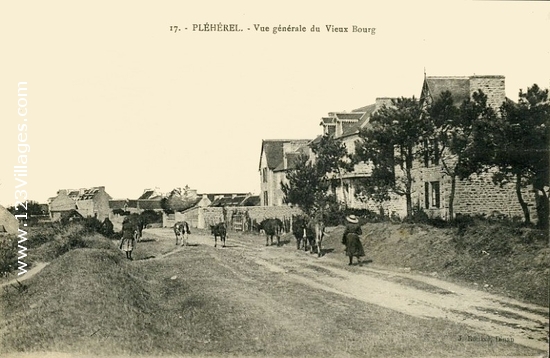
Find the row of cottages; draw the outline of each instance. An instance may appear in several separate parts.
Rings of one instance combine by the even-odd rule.
[[[260,200],[258,196],[253,195],[249,193],[211,193],[207,194],[196,194],[195,199],[187,201],[188,205],[170,214],[164,213],[163,218],[163,227],[170,227],[179,221],[186,221],[193,227],[202,229],[208,227],[208,225],[219,222],[216,218],[213,223],[210,216],[206,211],[210,208],[216,212],[216,209],[228,208],[257,206]]]
[[[474,175],[467,180],[457,181],[454,202],[454,214],[502,214],[510,217],[523,216],[513,185],[502,187],[492,184],[491,173],[480,175]],[[452,77],[426,76],[423,81],[420,97],[420,105],[429,106],[443,91],[450,91],[457,105],[480,89],[488,96],[488,104],[497,110],[504,101],[509,101],[505,94],[505,76],[470,76]],[[429,216],[449,219],[449,199],[451,187],[451,178],[444,173],[442,165],[438,160],[431,161],[427,158],[413,162],[413,185],[412,192],[413,206],[423,209]],[[260,173],[262,193],[262,205],[283,205],[283,196],[280,183],[286,180],[285,172],[293,168],[291,159],[298,151],[307,152],[302,146],[308,147],[312,142],[305,141],[271,140],[262,142],[260,165]],[[348,208],[367,209],[389,215],[406,217],[406,202],[404,196],[392,195],[390,200],[381,204],[373,202],[361,194],[359,190],[361,180],[369,176],[372,168],[367,162],[355,166],[354,171],[342,175],[342,185],[336,188],[337,199]],[[372,115],[384,105],[388,106],[392,104],[392,98],[381,97],[376,99],[375,103],[347,112],[333,112],[322,118],[320,124],[323,128],[323,134],[329,134],[342,140],[349,153],[354,153],[361,129],[367,126]],[[535,204],[535,197],[532,190],[525,190],[522,195],[532,208]],[[404,174],[396,167],[396,176]],[[537,210],[530,210],[535,216]],[[314,141],[321,139],[317,137]]]
[[[94,217],[101,221],[110,216],[110,209],[109,202],[112,198],[105,190],[104,186],[76,189],[59,189],[56,196],[48,199],[48,208],[51,221],[59,221],[65,216],[76,212],[80,216],[85,218],[90,217]]]
[[[110,213],[109,217],[111,221],[116,220],[120,216],[122,212],[133,213],[140,213],[146,210],[151,210],[158,211],[162,210],[161,201],[164,196],[160,191],[158,187],[153,189],[145,189],[138,199],[113,199],[109,200],[109,205]]]

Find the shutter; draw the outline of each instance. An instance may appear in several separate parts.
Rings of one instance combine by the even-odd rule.
[[[425,208],[428,209],[429,209],[430,205],[430,193],[429,182],[425,182]]]

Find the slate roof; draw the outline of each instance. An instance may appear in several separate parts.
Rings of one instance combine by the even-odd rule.
[[[109,200],[109,208],[113,210],[118,209],[123,209],[127,203],[128,202],[127,199],[117,199],[115,200]]]
[[[442,93],[447,90],[452,93],[453,99],[455,105],[460,105],[462,102],[470,97],[470,81],[469,77],[457,77],[445,76],[443,77],[429,76],[424,79],[421,97],[421,103],[428,96],[430,97],[429,102],[437,100]]]
[[[70,190],[67,195],[72,199],[77,200],[80,194],[80,191],[78,190]]]
[[[344,122],[343,125],[343,132],[341,137],[349,136],[358,133],[360,129],[364,127],[368,122],[371,115],[376,109],[376,104],[373,104],[366,106],[356,110],[362,110],[361,112],[357,112],[362,114],[361,118],[358,122],[349,124]]]
[[[96,194],[100,192],[100,187],[92,187],[90,188],[77,190],[75,189],[66,189],[67,195],[72,199],[76,201],[86,200],[90,200],[94,198]],[[107,195],[110,197],[108,194]]]
[[[214,207],[231,206],[254,206],[259,205],[260,201],[260,197],[257,195],[253,195],[247,194],[245,195],[239,195],[232,197],[227,197],[219,198],[212,202],[210,206]]]
[[[256,206],[260,205],[260,196],[258,195],[253,195],[249,196],[239,205],[244,206]]]
[[[96,194],[99,192],[99,188],[94,187],[94,188],[85,189],[83,193],[79,196],[78,200],[89,200],[94,198],[95,194]]]
[[[352,112],[348,113],[335,113],[336,117],[341,120],[359,120],[363,117],[364,113],[362,112]]]
[[[137,199],[137,205],[138,203],[140,209],[147,210],[158,210],[162,209],[160,200],[141,199]]]
[[[299,158],[302,153],[297,152],[295,153],[287,153],[287,170],[289,169],[293,169],[295,168]]]
[[[249,196],[247,195],[237,195],[239,196],[231,197],[225,197],[219,198],[213,201],[210,206],[214,207],[231,206],[240,206],[241,202],[242,202]]]
[[[336,118],[334,117],[322,117],[321,121],[321,125],[326,124],[335,124],[336,122]]]
[[[293,140],[285,139],[278,140],[262,140],[262,148],[260,158],[259,169],[261,169],[261,156],[265,151],[267,163],[267,167],[271,170],[276,170],[283,162],[283,147],[284,143],[290,143],[306,145],[312,140],[306,139],[297,139]]]
[[[198,197],[202,198],[202,196],[206,195],[206,196],[209,200],[213,202],[217,197],[225,197],[240,196],[244,196],[251,195],[248,193],[204,193],[202,194],[198,194]]]
[[[152,190],[147,190],[149,191],[145,191],[138,199],[139,200],[145,199],[149,199],[154,193],[154,191]]]

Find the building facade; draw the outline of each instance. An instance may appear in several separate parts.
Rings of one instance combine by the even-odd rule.
[[[466,180],[456,180],[455,195],[453,206],[454,214],[472,214],[516,216],[522,217],[523,213],[513,185],[500,186],[493,184],[491,178],[493,171],[479,175],[473,175]],[[427,76],[424,80],[420,97],[420,103],[425,106],[430,106],[443,92],[448,91],[453,95],[454,103],[458,106],[475,92],[481,90],[488,98],[488,105],[498,112],[501,105],[507,100],[505,92],[505,77],[498,76],[464,76],[458,77],[440,76]],[[442,161],[435,158],[429,159],[414,160],[412,172],[413,180],[411,191],[413,206],[424,211],[431,217],[438,217],[450,220],[449,201],[451,190],[451,178],[445,174]],[[373,202],[359,192],[360,179],[369,177],[372,168],[369,163],[360,163],[353,172],[344,174],[336,191],[337,197],[347,208],[367,209],[382,213],[402,217],[407,215],[405,197],[392,193],[389,201],[381,203]],[[322,117],[323,133],[334,134],[335,138],[341,139],[350,153],[354,153],[361,129],[368,127],[370,117],[384,105],[389,106],[393,103],[391,98],[377,98],[375,104],[363,107],[352,112],[364,112],[363,116],[343,116],[337,113],[330,113],[328,117]],[[522,190],[522,196],[531,209],[532,216],[536,216],[534,192],[529,188]],[[396,168],[396,179],[403,175],[399,168]],[[448,164],[453,164],[450,158]]]
[[[281,184],[287,181],[286,176],[286,172],[294,167],[295,162],[300,155],[306,155],[311,157],[312,153],[309,147],[310,139],[283,139],[279,140],[263,140],[261,149],[259,167],[261,188],[260,199],[260,205],[265,206],[279,206],[284,205],[284,195],[281,188]]]
[[[56,221],[60,220],[63,214],[72,210],[77,210],[80,215],[85,218],[90,217],[94,217],[101,221],[109,217],[110,212],[109,201],[113,198],[105,192],[105,186],[99,186],[90,188],[82,188],[77,190],[67,189],[59,189],[57,196],[50,199],[48,204],[51,220]]]

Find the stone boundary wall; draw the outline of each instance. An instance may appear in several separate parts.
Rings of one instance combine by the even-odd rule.
[[[287,206],[245,206],[243,207],[227,207],[223,208],[219,207],[209,207],[201,208],[204,222],[204,227],[225,221],[228,227],[232,228],[232,219],[235,214],[242,214],[250,219],[251,222],[256,222],[258,223],[267,218],[277,218],[285,222],[290,222],[293,215],[299,215],[303,213],[300,209]],[[225,210],[225,219],[224,216],[224,208]]]
[[[177,212],[174,214],[169,214],[163,213],[163,222],[162,227],[172,227],[175,223],[180,221],[184,221],[188,222],[191,227],[198,227],[199,219],[199,212],[201,208],[197,207],[189,209],[183,212]]]
[[[193,227],[203,229],[220,222],[226,222],[229,229],[233,229],[233,218],[239,214],[247,218],[249,222],[256,222],[258,223],[267,218],[277,218],[283,221],[289,222],[293,215],[299,215],[303,212],[299,209],[286,206],[243,206],[233,207],[211,207],[193,208],[182,213],[169,214],[163,214],[163,227],[172,227],[176,221],[186,221]],[[250,230],[250,227],[246,227],[245,230]],[[224,208],[225,210],[225,219],[224,216]]]

